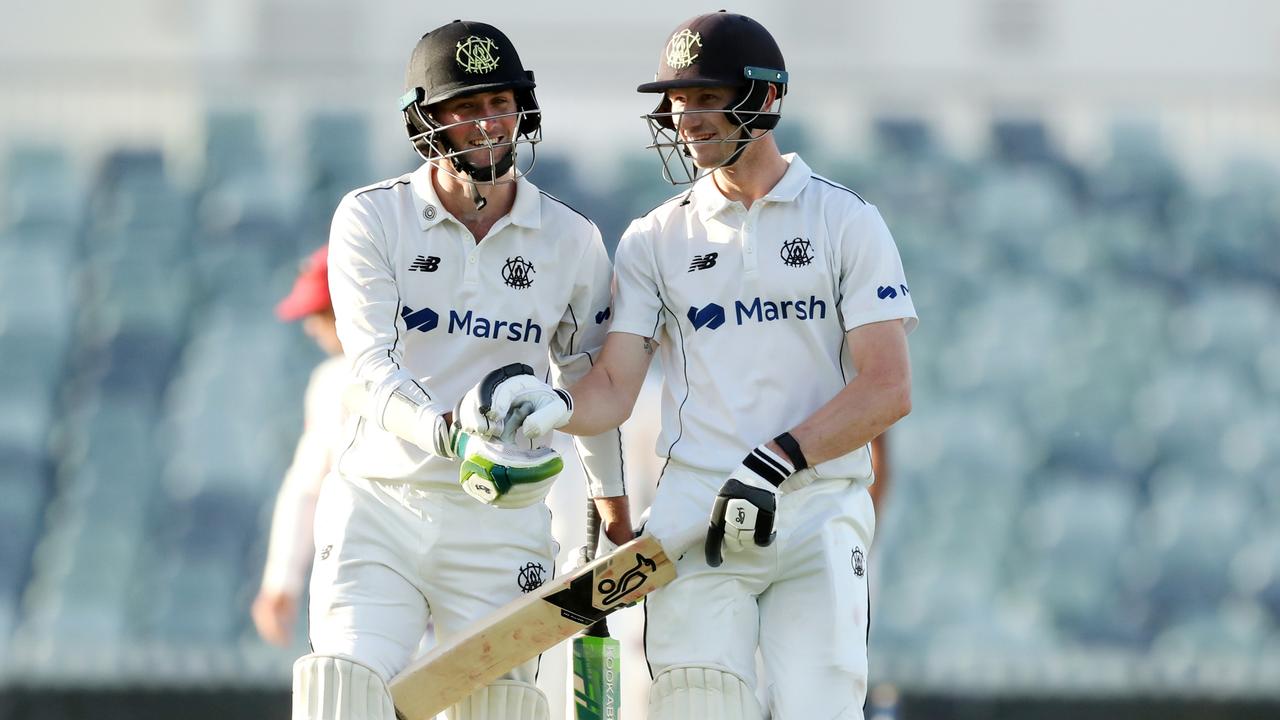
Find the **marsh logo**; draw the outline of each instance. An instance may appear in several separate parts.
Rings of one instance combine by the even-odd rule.
[[[710,330],[715,330],[725,323],[725,311],[723,307],[715,303],[710,303],[700,309],[696,307],[690,307],[687,316],[695,331],[699,330],[705,327]]]
[[[405,323],[408,330],[417,330],[423,332],[428,332],[437,327],[439,321],[439,317],[437,313],[429,308],[425,308],[418,310],[414,310],[407,306],[403,306],[400,314]]]
[[[459,311],[450,308],[448,312],[448,321],[445,329],[448,334],[460,334],[476,338],[522,342],[540,343],[542,338],[542,328],[530,318],[522,320],[497,319],[478,315],[471,310]],[[407,306],[403,306],[400,314],[408,330],[416,330],[422,332],[430,332],[440,325],[440,315],[430,308],[415,310]]]
[[[827,314],[827,303],[812,295],[809,299],[783,300],[768,300],[757,297],[748,301],[735,300],[733,306],[733,318],[738,326],[751,322],[762,323],[783,320],[818,320],[825,319]],[[728,318],[725,309],[717,303],[710,303],[700,308],[694,306],[689,309],[687,316],[695,331],[705,328],[715,330],[724,325]]]
[[[903,296],[909,295],[909,288],[904,284],[900,284],[896,289],[893,285],[881,286],[877,287],[877,294],[878,298],[884,300],[897,298],[900,291]]]

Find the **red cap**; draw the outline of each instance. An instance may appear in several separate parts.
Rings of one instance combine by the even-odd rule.
[[[290,293],[275,308],[276,315],[283,321],[296,321],[314,313],[330,309],[332,305],[329,293],[327,269],[327,245],[313,252],[304,262]]]

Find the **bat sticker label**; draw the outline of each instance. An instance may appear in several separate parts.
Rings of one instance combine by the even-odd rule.
[[[657,566],[655,561],[637,552],[636,557],[636,565],[624,572],[620,579],[616,582],[608,578],[601,580],[597,589],[604,595],[603,602],[606,606],[614,604],[622,597],[641,585],[647,580],[649,573],[656,571]]]

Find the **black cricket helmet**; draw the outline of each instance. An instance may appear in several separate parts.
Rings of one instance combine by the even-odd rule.
[[[405,92],[400,102],[410,140],[423,160],[443,159],[449,161],[443,167],[465,180],[495,184],[516,164],[517,144],[528,144],[532,159],[534,145],[541,140],[540,111],[534,93],[535,84],[533,72],[524,69],[515,47],[507,36],[491,25],[472,21],[456,20],[424,34],[413,50],[406,73]],[[515,92],[516,112],[482,119],[517,117],[516,136],[492,142],[479,119],[443,125],[432,114],[433,105],[465,95],[508,90]],[[483,133],[489,156],[488,164],[475,164],[466,160],[464,155],[477,149],[451,147],[443,131],[449,128],[471,124]],[[517,168],[516,178],[532,169],[532,161],[524,171]]]
[[[653,81],[639,85],[637,91],[644,93],[663,93],[662,98],[655,110],[645,115],[654,142],[647,147],[657,150],[663,161],[664,178],[676,185],[692,182],[698,178],[698,169],[692,165],[686,142],[680,140],[678,132],[679,115],[671,112],[672,106],[666,94],[668,90],[699,87],[728,87],[737,89],[735,95],[725,108],[717,110],[688,110],[687,114],[722,112],[736,128],[726,138],[701,141],[695,143],[731,143],[738,147],[718,168],[735,163],[749,144],[764,135],[751,132],[773,130],[781,116],[782,98],[786,91],[788,76],[781,50],[768,30],[751,18],[723,10],[698,16],[681,23],[669,37],[660,58],[658,71]],[[773,102],[769,102],[768,91],[771,84],[778,89]],[[678,160],[682,174],[673,174],[673,160]]]

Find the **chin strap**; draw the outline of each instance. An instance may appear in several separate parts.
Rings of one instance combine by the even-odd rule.
[[[468,195],[473,202],[477,211],[482,210],[487,204],[487,199],[479,191],[476,182],[473,181],[468,183]]]
[[[734,141],[739,145],[725,162],[718,166],[722,168],[732,166],[740,159],[742,155],[753,140],[748,129],[742,127],[739,132],[740,138]]]

